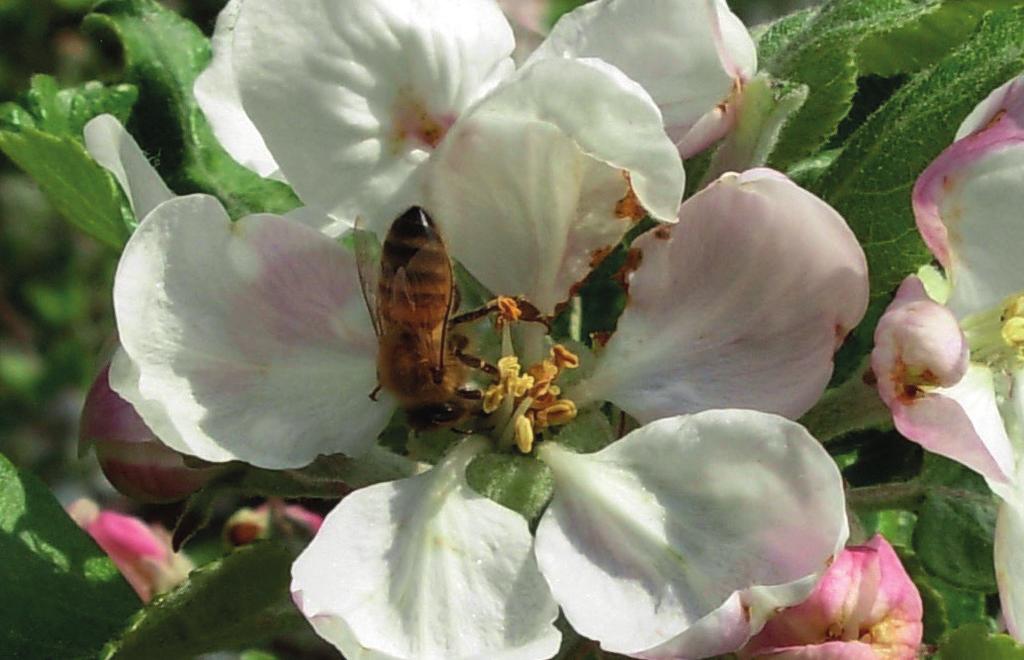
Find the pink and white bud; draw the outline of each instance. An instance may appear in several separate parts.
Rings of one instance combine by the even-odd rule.
[[[878,382],[879,394],[888,406],[894,409],[910,405],[926,394],[928,388],[953,385],[961,379],[967,371],[969,350],[967,342],[956,318],[948,308],[935,302],[927,295],[923,283],[915,276],[909,276],[903,281],[893,301],[881,318],[875,330],[875,347],[871,356],[871,365]]]
[[[79,437],[81,448],[93,446],[105,476],[118,491],[134,499],[149,502],[168,502],[180,500],[198,490],[218,472],[217,468],[196,468],[187,466],[182,455],[163,444],[149,428],[131,405],[110,388],[109,365],[101,371],[88,392],[80,420]]]
[[[195,565],[182,553],[173,553],[171,546],[171,536],[165,529],[157,525],[149,526],[137,518],[112,511],[99,509],[95,502],[87,499],[79,499],[67,507],[68,514],[100,547],[112,560],[143,602],[148,602],[155,596],[170,590],[185,581]]]
[[[879,534],[865,545],[848,548],[839,554],[807,600],[776,615],[739,653],[741,658],[804,658],[913,660],[917,658],[923,632],[923,607],[919,593],[890,544]]]

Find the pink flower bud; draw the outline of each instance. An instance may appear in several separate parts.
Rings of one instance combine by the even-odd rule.
[[[81,447],[94,446],[102,470],[112,485],[123,494],[138,500],[150,502],[167,502],[180,500],[199,489],[217,473],[217,468],[195,468],[186,466],[182,455],[163,444],[146,425],[131,405],[109,387],[109,364],[101,372],[94,382],[86,398],[80,422],[79,437]]]
[[[807,600],[776,615],[740,652],[740,658],[801,658],[870,659],[879,658],[912,660],[917,658],[923,632],[922,620],[923,610],[920,596],[891,546],[882,536],[877,535],[865,545],[848,548],[839,554]]]
[[[170,534],[160,526],[148,526],[137,518],[111,511],[101,511],[95,503],[87,499],[79,499],[67,507],[68,514],[108,555],[142,600],[147,603],[156,595],[168,591],[184,581],[194,566],[184,554],[172,552]]]

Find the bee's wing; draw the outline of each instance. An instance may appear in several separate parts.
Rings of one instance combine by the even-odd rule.
[[[381,245],[376,234],[361,227],[362,219],[358,218],[355,226],[351,231],[352,243],[355,255],[362,294],[376,335],[380,337],[382,333],[382,326],[379,309],[378,293],[381,265]]]
[[[416,254],[410,258],[406,267],[399,268],[391,282],[390,304],[397,305],[414,312],[417,308],[415,293],[436,288],[436,282],[432,280],[426,284],[416,281],[420,274],[430,272],[434,269],[418,265],[420,259],[433,261],[436,257],[424,251]],[[436,356],[435,370],[437,374],[441,374],[444,368],[448,325],[457,291],[454,286],[454,277],[449,259],[446,270],[447,288],[446,293],[448,297],[446,309],[443,319],[438,319],[441,329],[440,337],[435,338],[434,333],[422,332],[422,339],[426,344],[425,351]]]

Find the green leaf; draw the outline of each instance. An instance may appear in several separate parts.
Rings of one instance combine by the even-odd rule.
[[[952,632],[942,643],[936,656],[937,660],[1024,660],[1024,647],[1017,643],[1009,635],[992,633],[984,624],[971,624],[960,628]]]
[[[929,572],[959,587],[993,594],[997,590],[993,562],[993,546],[997,509],[994,498],[964,491],[954,496],[936,493],[927,495],[919,512],[913,536],[913,548]]]
[[[19,113],[11,108],[15,104],[9,104],[0,114],[0,127],[12,128],[26,125],[54,135],[71,137],[82,140],[84,126],[91,119],[101,114],[112,114],[122,123],[128,120],[138,96],[137,89],[133,85],[121,84],[108,87],[96,81],[88,82],[72,88],[60,89],[55,79],[47,75],[37,75],[32,77],[29,90],[25,93],[22,103],[26,113]]]
[[[134,219],[125,203],[121,190],[111,175],[91,159],[81,142],[74,138],[57,136],[25,126],[11,130],[0,130],[0,148],[17,166],[34,179],[55,209],[73,225],[109,246],[119,249],[130,234]]]
[[[111,247],[120,248],[129,235],[135,220],[127,201],[113,177],[91,159],[83,144],[82,131],[88,120],[100,114],[109,113],[124,121],[130,113],[136,97],[136,89],[129,85],[104,86],[93,81],[77,87],[61,90],[50,76],[35,76],[21,106],[11,103],[0,106],[0,148],[15,164],[32,177],[57,211],[76,227]]]
[[[898,27],[914,16],[916,4],[908,0],[832,0],[817,10],[808,10],[782,19],[765,30],[760,36],[758,47],[761,70],[769,72],[777,78],[807,85],[810,92],[806,102],[783,129],[771,162],[777,169],[785,169],[819,150],[835,133],[840,122],[849,111],[857,88],[857,46],[869,35]]]
[[[139,88],[139,100],[130,130],[145,152],[161,156],[155,165],[170,187],[180,194],[203,192],[215,195],[223,201],[233,218],[253,212],[286,212],[299,204],[290,188],[282,183],[262,178],[234,161],[220,146],[193,96],[192,89],[195,79],[208,63],[211,56],[209,41],[194,24],[153,0],[103,0],[85,20],[84,28],[101,36],[113,35],[121,45],[124,53],[126,78]]]
[[[485,453],[477,456],[468,466],[466,472],[467,481],[474,490],[498,503],[523,515],[528,521],[533,522],[539,517],[553,494],[554,482],[549,468],[543,463],[529,456],[494,453]]]
[[[858,54],[860,74],[886,76],[916,72],[936,62],[969,37],[977,27],[985,12],[992,10],[1009,9],[1022,4],[1020,0],[932,0],[918,3],[918,12],[914,19],[890,31],[870,35],[859,45]]]
[[[934,644],[944,635],[949,626],[949,617],[947,605],[942,593],[934,586],[933,581],[919,560],[913,552],[898,546],[896,550],[905,569],[917,588],[922,599],[923,611],[923,642],[930,644]]]
[[[122,635],[106,647],[104,657],[108,660],[173,660],[193,657],[202,653],[248,647],[262,639],[303,626],[302,619],[292,604],[289,595],[290,567],[294,557],[282,544],[271,542],[259,542],[239,549],[221,559],[193,571],[186,582],[174,590],[156,599],[136,615]]]
[[[932,259],[917,232],[910,204],[911,189],[920,173],[952,141],[958,124],[989,92],[1024,69],[1024,12],[1017,10],[989,15],[970,40],[934,67],[915,76],[853,134],[840,155],[812,188],[847,219],[867,254],[871,284],[871,297],[868,313],[837,358],[837,380],[848,374],[870,349],[875,323],[901,279]]]
[[[118,631],[140,606],[139,600],[109,559],[67,515],[45,486],[30,475],[18,472],[6,458],[0,456],[0,593],[0,656],[7,658],[95,658],[105,642]]]

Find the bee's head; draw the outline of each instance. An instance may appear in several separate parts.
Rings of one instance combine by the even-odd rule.
[[[448,428],[456,424],[465,418],[469,411],[459,399],[445,402],[427,404],[410,408],[406,410],[407,421],[414,430],[425,431]]]

